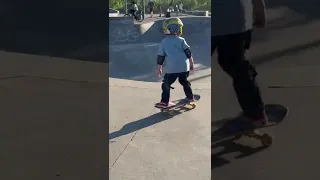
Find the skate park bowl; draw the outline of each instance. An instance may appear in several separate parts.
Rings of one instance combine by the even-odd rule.
[[[139,81],[152,82],[160,82],[162,79],[156,76],[156,72],[157,62],[156,62],[158,46],[161,41],[165,36],[162,30],[162,24],[164,19],[159,19],[152,22],[138,24],[134,24],[131,18],[113,18],[109,17],[109,77],[114,78]],[[195,71],[190,74],[190,77],[196,77],[211,74],[211,68],[210,42],[211,26],[211,17],[193,16],[188,16],[186,17],[180,17],[184,24],[183,31],[183,36],[191,47],[195,63]],[[164,66],[164,74],[165,72],[165,64]]]

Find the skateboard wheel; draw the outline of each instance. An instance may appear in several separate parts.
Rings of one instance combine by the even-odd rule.
[[[168,111],[168,114],[171,116],[175,115],[174,114],[174,112],[172,111]]]
[[[268,146],[272,145],[273,141],[273,139],[270,135],[266,134],[263,134],[261,140],[262,145],[267,147]]]
[[[159,111],[164,112],[168,112],[170,110],[166,109],[162,109]]]

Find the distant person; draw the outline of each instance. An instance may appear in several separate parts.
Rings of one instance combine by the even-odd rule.
[[[169,8],[169,10],[171,13],[174,9],[173,0],[169,5],[168,10]]]
[[[175,7],[174,11],[176,12],[176,16],[178,17],[179,15],[179,11],[178,4],[176,4]]]
[[[183,12],[183,5],[181,1],[178,5],[178,7],[180,12]]]
[[[194,69],[194,63],[190,47],[187,43],[185,39],[181,37],[182,33],[183,25],[182,21],[178,18],[171,18],[164,21],[163,26],[164,32],[166,36],[159,45],[157,61],[158,67],[157,73],[159,77],[162,75],[162,67],[165,60],[166,73],[163,80],[162,86],[162,90],[161,101],[154,106],[159,107],[167,107],[169,103],[170,95],[170,88],[173,83],[179,78],[179,82],[183,87],[186,97],[190,102],[194,101],[194,96],[192,91],[190,82],[187,79],[189,75],[189,71]]]
[[[266,24],[266,16],[264,0],[234,0],[228,1],[212,0],[212,7],[211,16],[212,22],[211,53],[212,55],[217,48],[218,57],[218,61],[223,70],[233,79],[233,85],[239,104],[243,111],[243,117],[253,122],[253,125],[257,126],[257,127],[266,125],[269,122],[265,113],[264,103],[262,99],[259,88],[255,80],[257,73],[255,69],[245,57],[245,51],[250,48],[251,36],[253,26],[264,28]]]
[[[138,7],[135,1],[132,1],[132,4],[130,8],[129,7],[129,12],[133,17],[134,15],[134,17],[137,21],[137,15],[136,14],[138,10]]]
[[[150,18],[154,17],[153,16],[153,13],[155,4],[153,0],[150,0],[148,4],[150,14]]]
[[[173,2],[171,2],[168,7],[166,11],[165,17],[169,18],[170,16],[171,18],[171,13],[174,9],[173,4]]]

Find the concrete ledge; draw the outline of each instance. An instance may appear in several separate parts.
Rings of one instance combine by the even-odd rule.
[[[84,61],[74,60],[59,58],[53,58],[44,56],[30,55],[20,53],[16,53],[6,52],[0,51],[0,56],[3,58],[0,62],[0,79],[6,79],[12,77],[26,76],[37,77],[52,79],[74,81],[80,82],[97,83],[107,83],[109,80],[109,85],[112,86],[130,87],[137,88],[146,88],[157,89],[162,85],[158,82],[150,82],[129,80],[125,79],[109,78],[109,65],[106,63],[101,63]],[[197,83],[192,83],[195,89],[211,89],[211,83]],[[180,86],[178,83],[173,86]]]
[[[130,24],[134,24],[134,19],[130,16],[125,17],[121,16],[117,16],[119,17],[109,17],[109,25],[112,26],[112,24],[123,24],[127,25]]]
[[[54,58],[45,56],[29,55],[20,53],[16,53],[0,51],[0,56],[3,58],[0,62],[0,77],[4,78],[24,75],[31,76],[50,78],[55,79],[61,79],[73,81],[79,81],[104,83],[108,81],[108,73],[109,69],[107,63],[101,63],[85,61],[65,59],[63,58]]]
[[[109,17],[118,17],[119,15],[120,14],[114,13],[109,13]]]
[[[109,79],[109,87],[113,87],[111,86],[118,87],[128,87],[133,88],[150,89],[157,89],[161,88],[161,82],[151,82],[137,81],[124,79],[110,78]],[[211,83],[192,83],[193,89],[211,89]],[[181,85],[177,82],[173,84],[174,87],[178,87]]]
[[[186,11],[187,14],[197,16],[204,16],[208,17],[209,15],[209,11]]]

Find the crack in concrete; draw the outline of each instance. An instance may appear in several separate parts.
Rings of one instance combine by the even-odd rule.
[[[136,86],[124,85],[111,85],[109,87],[125,88],[142,89],[160,89],[158,88],[154,88],[140,87]],[[211,88],[212,87],[208,88],[195,88],[192,90],[210,90]]]
[[[25,77],[28,75],[18,75],[14,76],[10,76],[4,77],[0,77],[0,80],[4,80],[8,79],[19,78]]]
[[[320,86],[318,85],[303,85],[289,86],[291,85],[284,86],[278,85],[275,85],[271,86],[267,86],[268,88],[273,89],[282,89],[297,88],[320,88]]]
[[[0,77],[0,80],[4,80],[18,78],[32,78],[37,79],[52,80],[66,82],[77,83],[100,84],[107,84],[107,82],[94,82],[87,80],[75,80],[60,78],[53,78],[41,76],[22,75],[18,75],[16,76]]]
[[[112,169],[118,160],[122,155],[125,151],[129,145],[133,140],[136,136],[137,134],[141,129],[140,127],[134,134],[130,140],[122,151],[113,163],[109,169],[109,171]],[[147,117],[150,117],[152,113],[155,109],[154,107]],[[142,126],[141,124],[140,126]]]

